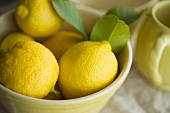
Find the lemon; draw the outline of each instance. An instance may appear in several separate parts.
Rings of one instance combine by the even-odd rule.
[[[59,70],[58,64],[54,56],[49,49],[48,49],[41,44],[38,43],[34,41],[23,41],[16,43],[13,47],[6,52],[0,60],[0,83],[6,87],[14,91],[24,95],[36,98],[42,98],[46,96],[50,91],[54,89],[55,84],[58,78]]]
[[[47,37],[52,35],[56,33],[61,27],[63,23],[63,19],[56,13],[52,5],[50,0],[20,0],[20,1],[16,9],[15,14],[16,21],[19,27],[26,33],[33,37],[40,38]]]
[[[59,87],[65,98],[69,99],[81,97],[94,93],[104,88],[114,81],[114,80],[116,76],[118,67],[118,63],[116,58],[114,54],[111,50],[111,46],[109,42],[107,41],[96,42],[88,41],[84,41],[76,44],[69,48],[64,54],[61,58],[59,62],[60,71],[58,83],[59,83]]]
[[[60,31],[58,32],[53,36],[44,41],[43,43],[46,47],[52,51],[55,56],[57,60],[59,60],[63,54],[64,54],[66,50],[75,44],[81,41],[83,41],[84,37],[83,39],[83,36],[78,33],[70,31]]]
[[[61,92],[60,94],[60,90],[57,83],[56,82],[55,89],[51,92],[45,97],[42,99],[51,100],[63,100],[64,98],[62,94]],[[56,94],[55,92],[56,90]]]
[[[56,94],[50,92],[48,95],[43,98],[43,99],[50,100],[61,100],[57,98]]]
[[[169,66],[170,61],[169,57],[170,51],[170,37],[167,35],[163,35],[158,38],[152,41],[152,45],[150,41],[147,46],[146,44],[145,47],[142,47],[143,40],[139,40],[137,44],[136,55],[136,63],[138,67],[142,73],[151,83],[155,85],[159,88],[166,90],[170,90],[170,81],[169,83],[170,78],[169,73],[170,73]],[[148,52],[145,52],[145,57],[142,55],[144,50]],[[148,49],[145,49],[146,48]]]
[[[2,42],[0,48],[3,49],[8,48],[12,48],[17,42],[22,41],[26,41],[33,40],[31,41],[35,40],[31,37],[23,33],[19,32],[14,32],[16,33],[12,33],[7,36]]]

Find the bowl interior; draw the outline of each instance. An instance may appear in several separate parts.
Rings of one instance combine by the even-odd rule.
[[[8,95],[12,95],[13,97],[22,99],[28,101],[33,101],[39,103],[61,104],[78,103],[80,102],[89,100],[93,98],[96,98],[102,95],[107,92],[109,92],[115,88],[115,91],[119,88],[126,78],[130,69],[132,62],[132,50],[130,42],[128,41],[127,45],[123,51],[117,56],[119,65],[119,71],[118,76],[114,82],[107,87],[100,91],[91,95],[80,98],[68,100],[58,100],[52,101],[54,100],[49,100],[37,99],[25,96],[14,92],[6,88],[2,85],[0,83],[0,92],[2,91],[6,93]],[[16,24],[14,17],[14,10],[11,11],[6,13],[0,17],[0,26],[3,26],[3,29],[0,30],[0,41],[2,41],[9,33],[17,31],[20,31]],[[84,9],[78,8],[82,16],[83,14],[83,20],[85,24],[86,28],[87,31],[90,32],[94,24],[100,17],[97,13],[96,15],[95,12],[91,12]],[[65,24],[62,29],[69,30],[75,30],[66,23]],[[88,21],[91,20],[91,22]]]
[[[113,7],[120,6],[125,6],[133,8],[143,8],[141,7],[145,8],[151,5],[157,1],[159,0],[69,0],[77,4],[81,4],[84,5],[100,10],[108,10]]]

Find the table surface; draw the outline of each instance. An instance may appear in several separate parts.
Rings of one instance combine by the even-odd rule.
[[[127,78],[124,83],[118,90],[111,98],[106,105],[100,112],[101,113],[145,113],[170,113],[170,92],[165,92],[157,89],[149,84],[142,76],[138,71],[134,63],[131,68],[130,72]],[[18,2],[11,2],[8,0],[6,1],[9,1],[9,3],[3,2],[0,0],[0,15],[5,12],[15,7],[17,3]],[[1,104],[0,105],[0,113],[8,113]],[[16,1],[18,0],[14,0]]]

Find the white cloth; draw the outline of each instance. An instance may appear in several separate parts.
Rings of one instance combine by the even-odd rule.
[[[128,76],[124,83],[112,97],[100,113],[170,113],[170,92],[166,92],[159,90],[147,82],[137,70],[135,66],[133,64],[132,67]]]

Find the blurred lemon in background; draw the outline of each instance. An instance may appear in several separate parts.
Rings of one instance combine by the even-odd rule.
[[[76,32],[68,31],[60,31],[58,32],[53,36],[44,41],[43,43],[46,47],[52,51],[55,56],[57,60],[59,60],[63,54],[64,54],[66,50],[75,44],[84,40],[84,37],[80,34]]]

